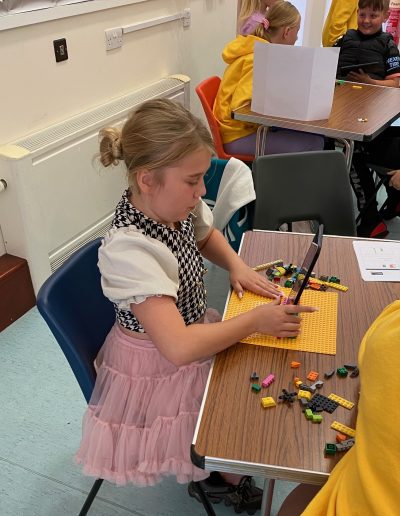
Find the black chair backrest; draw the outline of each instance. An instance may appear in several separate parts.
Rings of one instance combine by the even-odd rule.
[[[316,220],[324,225],[324,233],[348,236],[354,236],[356,232],[353,202],[348,172],[343,154],[338,151],[314,151],[298,153],[278,154],[259,157],[253,162],[253,176],[255,189],[257,197],[253,209],[253,229],[260,229],[277,230],[282,224],[299,221]]]
[[[98,256],[98,249],[102,239],[97,239],[87,243],[66,260],[46,281],[42,286],[37,297],[37,304],[39,311],[45,320],[56,339],[68,361],[87,401],[89,401],[95,382],[96,374],[93,362],[115,320],[115,313],[112,303],[104,297],[101,287],[99,270],[97,266]]]

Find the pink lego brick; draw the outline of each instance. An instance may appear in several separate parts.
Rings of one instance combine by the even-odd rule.
[[[262,382],[262,387],[268,387],[275,379],[275,375],[273,374],[269,374]]]

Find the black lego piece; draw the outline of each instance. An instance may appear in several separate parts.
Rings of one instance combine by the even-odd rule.
[[[320,394],[315,394],[308,404],[309,408],[313,411],[321,411],[320,408],[325,411],[329,413],[333,413],[339,405],[338,403]]]
[[[353,378],[358,377],[359,375],[359,368],[357,367],[350,373],[350,377]]]
[[[335,369],[332,370],[328,372],[324,373],[324,377],[327,379],[331,378],[334,374],[335,373]]]
[[[293,403],[296,398],[298,394],[297,392],[289,392],[285,389],[282,389],[283,394],[281,395],[277,398],[283,402],[288,403],[288,404]]]

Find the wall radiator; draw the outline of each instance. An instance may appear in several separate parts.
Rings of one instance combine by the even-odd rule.
[[[189,77],[180,75],[167,77],[125,96],[112,100],[106,104],[68,119],[22,139],[0,147],[0,177],[5,179],[8,188],[0,195],[0,225],[7,253],[27,259],[36,293],[47,277],[55,270],[77,249],[90,240],[105,234],[113,217],[115,207],[126,185],[126,174],[121,165],[113,169],[102,169],[93,158],[98,151],[98,131],[103,127],[111,125],[121,125],[135,106],[150,98],[166,97],[180,102],[189,109]]]

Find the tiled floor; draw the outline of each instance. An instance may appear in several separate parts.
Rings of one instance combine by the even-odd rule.
[[[78,386],[56,342],[35,308],[0,334],[0,387],[1,397],[0,452],[0,516],[60,516],[77,515],[93,481],[82,476],[78,467],[73,464],[73,456],[80,439],[81,418],[85,408],[85,402]],[[200,504],[187,496],[186,486],[179,485],[171,479],[153,488],[117,488],[106,483],[101,489],[89,514],[100,516],[169,516],[198,516],[206,514]],[[224,307],[227,285],[227,274],[210,265],[207,282],[210,304],[220,310]],[[273,507],[274,515],[285,495],[293,488],[294,484],[278,482]],[[390,222],[390,238],[400,239],[400,217]],[[216,511],[219,516],[234,514],[232,509],[217,505]]]

